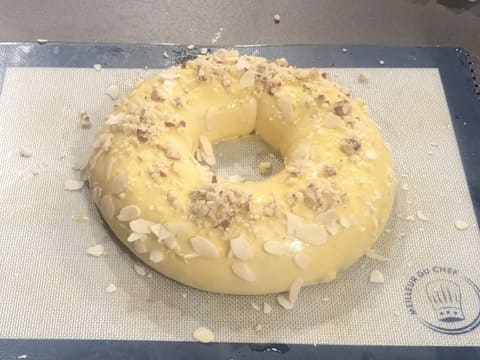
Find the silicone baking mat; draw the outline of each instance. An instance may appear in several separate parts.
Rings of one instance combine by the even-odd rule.
[[[354,95],[365,100],[391,146],[399,182],[395,207],[386,231],[376,250],[392,259],[387,262],[364,258],[330,284],[303,289],[296,307],[288,312],[276,304],[275,296],[231,296],[211,294],[187,288],[145,268],[146,275],[134,270],[134,264],[140,264],[108,232],[92,204],[90,192],[86,188],[76,192],[64,191],[65,180],[80,178],[75,165],[87,153],[95,133],[115,102],[105,93],[111,85],[119,86],[121,95],[128,93],[136,80],[152,76],[158,68],[168,67],[196,55],[200,50],[174,46],[128,47],[50,44],[42,45],[3,45],[0,60],[2,66],[0,104],[0,243],[0,338],[10,355],[48,339],[72,339],[70,351],[87,339],[153,341],[167,349],[174,344],[193,351],[209,349],[208,358],[218,356],[218,345],[191,344],[193,331],[200,326],[211,328],[220,344],[235,344],[229,351],[250,343],[249,351],[285,352],[288,357],[300,350],[320,353],[326,344],[374,346],[480,346],[480,277],[479,268],[480,238],[475,213],[478,209],[478,143],[480,112],[466,57],[461,50],[449,48],[345,48],[310,46],[239,48],[241,52],[270,58],[285,57],[296,67],[324,67],[333,79],[350,88]],[[256,142],[217,146],[223,160],[217,172],[224,174],[248,176],[269,153]],[[102,243],[107,255],[98,258],[87,255],[86,248]],[[385,277],[385,283],[370,283],[371,270],[379,270]],[[80,112],[87,112],[93,128],[83,129],[80,124]],[[254,308],[269,303],[274,310],[268,315]],[[22,158],[19,152],[24,146],[31,149],[32,157]],[[117,291],[105,291],[113,283]],[[359,81],[360,73],[367,77],[367,81]],[[19,339],[40,339],[36,343]],[[106,344],[107,355],[113,350]]]

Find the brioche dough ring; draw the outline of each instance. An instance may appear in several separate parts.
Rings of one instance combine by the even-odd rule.
[[[375,122],[369,117],[365,104],[315,69],[297,69],[289,66],[284,58],[271,63],[262,57],[241,56],[235,51],[218,50],[162,72],[150,79],[137,83],[134,90],[117,104],[97,136],[86,172],[95,202],[106,222],[120,240],[137,256],[155,270],[181,283],[207,291],[234,294],[258,294],[275,293],[302,286],[331,281],[366,253],[379,237],[392,209],[396,182],[390,153]],[[211,144],[253,132],[284,157],[285,169],[259,182],[233,183],[214,175],[207,165],[216,163]]]

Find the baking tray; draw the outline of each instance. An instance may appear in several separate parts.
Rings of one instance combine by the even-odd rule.
[[[461,48],[429,47],[328,46],[319,45],[296,45],[292,46],[243,46],[238,48],[241,53],[258,54],[269,58],[286,57],[294,65],[299,67],[350,68],[431,68],[438,69],[443,86],[474,211],[478,222],[480,210],[480,155],[480,143],[477,138],[480,133],[480,106],[471,57]],[[426,346],[338,345],[251,343],[217,343],[205,345],[184,341],[148,341],[52,339],[34,339],[8,338],[0,340],[0,354],[2,358],[14,359],[25,354],[29,358],[41,359],[58,358],[80,359],[179,358],[211,359],[272,358],[280,356],[286,359],[301,359],[313,357],[374,359],[379,358],[398,359],[403,358],[442,359],[458,358],[472,359],[480,357],[480,348],[469,346],[449,346],[449,333],[445,337],[445,346]],[[0,44],[0,83],[2,85],[7,68],[37,67],[54,68],[87,68],[99,62],[105,68],[141,68],[145,66],[156,68],[168,67],[186,60],[198,54],[200,46],[193,49],[174,45],[102,45],[80,44]],[[475,324],[468,331],[478,331]],[[164,57],[166,51],[174,56]]]

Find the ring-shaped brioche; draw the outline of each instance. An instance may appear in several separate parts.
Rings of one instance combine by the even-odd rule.
[[[212,54],[198,57],[179,66],[165,70],[150,79],[137,83],[134,90],[117,104],[97,136],[86,172],[95,202],[109,227],[131,251],[149,266],[168,277],[190,286],[209,291],[234,294],[260,294],[281,292],[299,286],[331,281],[366,253],[380,236],[392,208],[396,183],[390,152],[375,122],[369,117],[366,105],[316,69],[295,69],[283,58],[270,63],[262,57],[240,56],[237,51],[218,50]],[[230,182],[212,173],[208,166],[216,163],[211,144],[248,134],[253,131],[284,157],[285,169],[259,182]]]

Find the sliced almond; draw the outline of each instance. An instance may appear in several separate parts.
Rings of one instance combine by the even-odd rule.
[[[113,157],[109,157],[111,158],[108,158],[105,164],[105,177],[108,181],[110,179],[114,162],[114,158]]]
[[[88,255],[92,256],[97,257],[103,256],[105,252],[104,246],[100,244],[99,244],[97,245],[96,245],[88,247],[86,251]]]
[[[429,221],[429,218],[420,210],[418,210],[416,214],[418,219],[422,221],[426,221],[425,222]]]
[[[140,214],[140,209],[138,206],[134,205],[129,205],[121,209],[117,218],[120,221],[131,221],[137,219]]]
[[[291,283],[293,284],[290,285],[288,297],[289,295],[289,301],[293,304],[296,302],[299,294],[304,282],[303,278],[299,277],[298,277]]]
[[[239,263],[234,263],[232,266],[232,270],[234,274],[243,280],[250,282],[254,282],[256,280],[256,276],[255,274],[248,265],[242,262],[237,262]]]
[[[136,264],[133,264],[134,271],[140,276],[144,276],[146,275],[146,271],[144,267],[140,265]]]
[[[263,244],[263,247],[264,251],[271,255],[277,256],[281,256],[286,254],[288,250],[287,246],[282,242],[276,241],[268,241]]]
[[[376,269],[375,269],[371,271],[369,281],[372,283],[384,283],[385,281],[385,279],[383,273]]]
[[[466,230],[469,226],[470,225],[466,222],[462,220],[459,219],[455,221],[455,225],[456,229],[461,230]]]
[[[111,185],[111,190],[112,194],[116,195],[122,193],[125,189],[128,184],[129,179],[128,178],[128,173],[124,171],[119,173],[113,178]]]
[[[365,254],[367,257],[378,261],[387,262],[391,260],[390,258],[383,256],[377,253],[376,252],[374,249],[367,249]]]
[[[281,295],[278,295],[276,299],[277,299],[278,304],[286,310],[290,310],[294,308],[294,304],[290,302],[288,298],[283,294],[279,294]]]
[[[196,253],[203,257],[212,258],[217,258],[219,255],[219,251],[218,249],[212,242],[205,238],[200,236],[196,236],[190,239],[190,243],[192,247]]]
[[[251,303],[252,308],[257,311],[259,311],[261,309],[259,305],[255,303]]]
[[[277,101],[278,106],[280,111],[282,115],[283,120],[290,122],[294,120],[294,111],[292,99],[287,95],[283,95],[285,96],[280,96]]]
[[[326,113],[322,118],[322,124],[325,128],[341,130],[344,128],[344,123],[342,119],[338,116],[337,116],[332,113]]]
[[[255,82],[255,77],[256,73],[255,70],[251,69],[249,70],[247,70],[241,77],[239,81],[239,88],[241,89],[246,88],[250,88],[254,86]]]
[[[307,224],[301,226],[296,229],[296,234],[299,239],[303,242],[313,245],[321,245],[327,242],[327,233],[324,226],[315,224]]]
[[[19,151],[21,156],[27,158],[31,157],[33,154],[33,150],[31,148],[27,147],[21,147]]]
[[[253,250],[250,244],[243,235],[241,235],[237,237],[230,240],[230,247],[233,255],[241,260],[245,261],[249,260],[253,258]]]
[[[197,341],[201,343],[210,343],[214,341],[215,337],[213,333],[210,329],[203,327],[201,327],[196,329],[193,333],[193,338]]]
[[[294,258],[294,261],[297,266],[298,267],[303,270],[304,270],[309,266],[311,262],[311,258],[309,255],[302,253],[297,253]]]
[[[97,203],[97,207],[100,204],[102,192],[102,188],[98,186],[95,186],[93,189],[93,200],[96,205]]]
[[[268,314],[272,312],[272,306],[268,303],[264,302],[263,307],[263,312],[266,314]]]
[[[114,214],[114,206],[113,201],[111,196],[107,194],[102,197],[100,206],[103,214],[107,220],[109,220],[113,218]]]
[[[376,151],[371,149],[372,150],[367,150],[365,153],[366,158],[370,160],[374,160],[377,159],[377,155]]]
[[[351,223],[349,219],[345,217],[341,216],[339,221],[341,226],[345,228],[349,228],[351,225]]]
[[[202,151],[203,158],[208,165],[215,165],[216,162],[214,154],[212,145],[209,139],[205,136],[201,134],[199,138],[200,142],[200,147]]]
[[[138,240],[146,240],[147,236],[146,234],[136,233],[137,232],[132,232],[129,236],[128,235],[127,242],[132,243],[132,242],[136,242]]]
[[[340,225],[335,222],[332,222],[326,226],[326,228],[329,234],[333,236],[337,234],[341,229]]]
[[[80,190],[84,187],[84,183],[83,181],[75,180],[66,180],[64,183],[64,189],[70,191],[76,191]]]
[[[287,213],[286,215],[287,217],[287,234],[292,235],[294,235],[296,232],[297,228],[299,228],[302,224],[302,222],[300,218],[296,215],[291,213]]]
[[[134,243],[134,248],[135,252],[140,253],[138,254],[143,254],[147,252],[149,252],[148,251],[145,240],[140,240],[135,242]]]
[[[137,220],[130,221],[129,224],[130,229],[134,232],[144,234],[150,234],[151,232],[151,226],[155,224],[154,223],[150,221],[142,219],[135,219]]]
[[[111,283],[107,286],[106,291],[108,293],[112,293],[118,290],[117,289],[117,288],[115,284]]]
[[[180,77],[179,76],[177,73],[167,72],[162,72],[157,75],[159,79],[163,80],[161,81],[170,80],[174,80]]]
[[[173,251],[180,251],[180,246],[175,238],[176,237],[169,237],[164,240],[164,244],[165,244],[167,248]]]
[[[326,225],[330,223],[334,222],[334,221],[336,217],[336,211],[335,209],[331,209],[317,215],[315,219],[318,224],[321,225]]]
[[[173,234],[164,226],[160,224],[155,224],[150,227],[151,232],[157,236],[159,242],[160,242],[168,238],[173,236],[175,234]]]
[[[164,226],[168,231],[175,235],[181,234],[189,230],[189,225],[185,223],[177,222],[171,222],[169,223],[165,223]]]
[[[149,260],[153,262],[154,263],[158,263],[164,260],[165,256],[165,255],[162,251],[156,250],[154,250],[150,252]]]
[[[105,91],[105,94],[109,96],[112,100],[116,100],[119,96],[120,94],[120,90],[118,86],[119,85],[113,85],[109,86]]]

